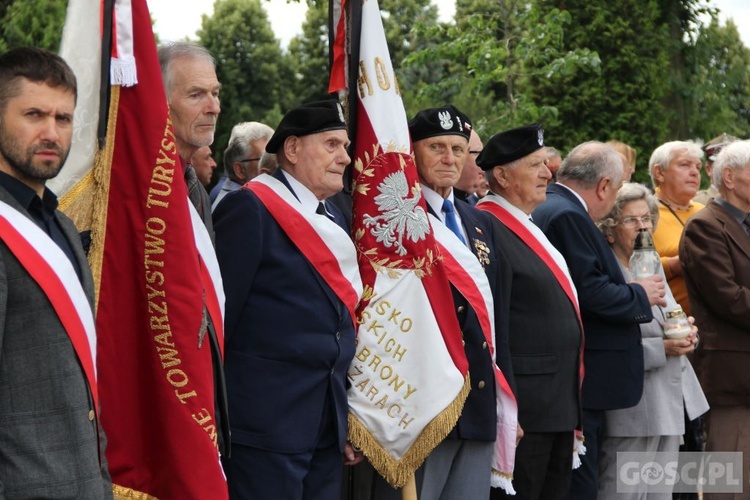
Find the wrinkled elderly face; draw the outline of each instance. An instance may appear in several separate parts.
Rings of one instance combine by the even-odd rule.
[[[695,195],[700,186],[700,178],[701,160],[692,156],[685,150],[681,150],[676,153],[666,169],[659,165],[654,167],[655,178],[663,194],[667,196],[669,201],[687,205]]]
[[[319,200],[323,200],[337,193],[343,189],[343,175],[346,167],[351,160],[347,152],[349,141],[346,130],[333,130],[299,137],[293,136],[287,138],[284,145],[286,156],[293,165],[290,172],[295,178],[312,192]]]
[[[213,143],[216,124],[220,109],[219,93],[221,86],[218,80],[212,63],[209,59],[182,57],[173,61],[170,67],[171,75],[171,86],[167,96],[179,153],[189,158],[196,149]]]
[[[419,177],[422,183],[445,197],[452,187],[458,182],[468,154],[468,139],[458,135],[444,135],[424,139],[414,143],[414,155]]]
[[[494,172],[502,190],[501,194],[514,205],[528,214],[546,199],[546,190],[551,174],[546,164],[548,154],[543,148],[519,160],[516,165],[496,167],[498,171]]]
[[[19,93],[8,101],[0,119],[0,169],[23,182],[38,192],[42,190],[45,182],[58,174],[70,150],[73,131],[73,116],[75,105],[75,96],[73,92],[60,87],[52,87],[44,83],[36,83],[23,78],[19,83]]]
[[[640,229],[645,227],[651,233],[653,229],[653,224],[648,204],[645,200],[635,200],[625,204],[622,208],[620,217],[616,224],[612,229],[612,236],[607,238],[610,244],[617,250],[619,255],[630,256],[632,254],[637,234]]]

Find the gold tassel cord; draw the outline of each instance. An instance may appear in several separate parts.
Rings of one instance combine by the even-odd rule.
[[[146,493],[135,490],[118,485],[113,485],[112,489],[113,491],[113,495],[115,500],[158,500],[158,498],[150,495]]]
[[[395,460],[380,444],[357,418],[349,412],[349,441],[363,452],[375,469],[395,488],[403,488],[416,469],[421,466],[425,459],[437,445],[441,443],[454,427],[463,410],[463,406],[471,388],[470,378],[468,372],[462,389],[454,400],[428,424],[406,453],[401,460]]]

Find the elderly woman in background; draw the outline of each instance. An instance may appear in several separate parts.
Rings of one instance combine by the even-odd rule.
[[[654,231],[654,245],[661,258],[668,284],[675,298],[687,315],[691,312],[686,288],[678,255],[679,242],[687,219],[702,209],[704,205],[692,201],[700,186],[700,174],[703,151],[696,143],[683,141],[671,141],[660,146],[652,153],[649,163],[649,169],[658,202],[661,222],[658,230]]]
[[[671,493],[648,493],[648,486],[641,481],[630,494],[617,493],[618,477],[617,452],[667,452],[673,454],[676,461],[684,425],[683,410],[693,419],[708,411],[708,405],[690,363],[684,355],[694,350],[698,342],[697,329],[690,318],[690,332],[683,338],[665,338],[665,323],[668,313],[679,308],[667,286],[667,307],[653,306],[653,321],[640,325],[644,355],[644,386],[642,398],[636,406],[627,409],[608,411],[606,415],[606,431],[600,459],[600,478],[599,499],[626,498],[671,499]],[[650,233],[655,227],[659,216],[659,205],[646,187],[634,183],[625,183],[618,192],[614,208],[597,224],[610,244],[626,279],[632,281],[629,266],[638,230],[645,227]]]

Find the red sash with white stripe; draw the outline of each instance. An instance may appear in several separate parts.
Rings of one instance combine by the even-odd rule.
[[[529,230],[516,218],[504,208],[496,203],[492,202],[485,202],[477,205],[477,208],[490,213],[497,218],[529,247],[548,267],[571,302],[576,312],[582,330],[583,330],[578,303],[576,296],[571,287],[570,281],[547,250]]]
[[[579,351],[579,393],[582,386],[585,371],[584,360],[584,345],[585,339],[583,325],[577,298],[571,286],[571,282],[547,250],[522,222],[516,218],[504,208],[492,200],[477,204],[478,209],[491,213],[527,245],[548,267],[569,299],[575,310],[581,330],[581,345]],[[576,432],[578,440],[583,441],[580,427]],[[579,454],[585,454],[585,449],[580,451],[576,450]]]
[[[496,387],[497,427],[497,436],[494,450],[492,484],[496,487],[501,487],[510,494],[515,494],[511,481],[514,468],[517,428],[517,401],[504,375],[495,362],[496,357],[495,346],[494,309],[492,293],[484,271],[475,255],[442,223],[430,213],[431,223],[441,254],[449,281],[466,299],[476,314],[492,356]]]
[[[99,400],[96,379],[95,359],[96,355],[96,339],[94,318],[91,306],[70,260],[52,239],[26,216],[6,203],[0,201],[0,237],[31,277],[40,287],[50,302],[71,341],[83,369],[94,401],[94,409],[98,414]]]
[[[297,248],[313,266],[349,311],[351,319],[356,325],[356,307],[362,294],[362,285],[356,260],[356,250],[349,236],[336,224],[327,218],[314,214],[307,214],[301,211],[301,205],[285,185],[269,175],[261,175],[243,186],[255,193]]]

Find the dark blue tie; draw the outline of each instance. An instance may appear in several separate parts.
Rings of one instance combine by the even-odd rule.
[[[442,207],[442,210],[445,215],[446,225],[459,239],[464,245],[466,244],[465,240],[461,232],[457,222],[454,210],[454,207],[451,201],[447,199],[444,199]]]
[[[321,215],[323,215],[332,221],[336,222],[335,221],[332,215],[328,213],[323,202],[319,202],[318,206],[316,210],[316,214]]]

